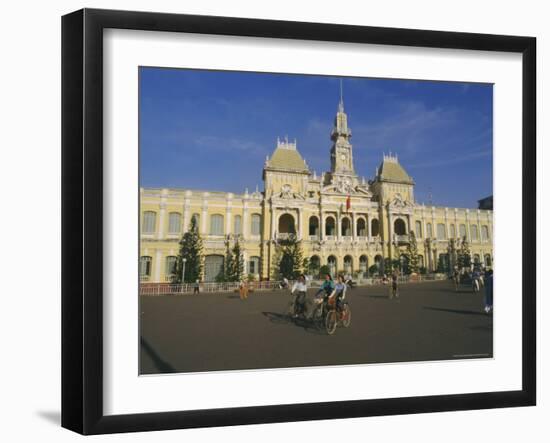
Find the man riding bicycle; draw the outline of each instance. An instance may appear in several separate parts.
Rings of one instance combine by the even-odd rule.
[[[306,307],[306,301],[307,285],[305,275],[301,274],[298,279],[293,286],[291,292],[294,297],[293,304],[293,313],[295,318],[301,315],[305,315]]]

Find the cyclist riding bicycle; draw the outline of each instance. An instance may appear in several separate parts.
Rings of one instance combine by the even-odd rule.
[[[334,283],[330,274],[326,274],[325,276],[325,280],[315,295],[315,298],[317,302],[318,302],[322,301],[323,297],[328,297],[333,292],[334,288]]]
[[[293,303],[293,307],[294,317],[298,317],[300,315],[305,315],[307,285],[305,276],[302,274],[295,283],[292,288],[291,292],[294,297]]]
[[[335,298],[336,308],[341,311],[347,288],[344,276],[339,275],[333,291],[329,297],[329,299]]]

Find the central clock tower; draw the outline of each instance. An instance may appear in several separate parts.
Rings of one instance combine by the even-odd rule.
[[[331,150],[331,173],[334,175],[350,175],[355,176],[355,170],[354,172],[352,146],[350,142],[351,136],[351,131],[348,126],[346,113],[344,111],[344,106],[342,96],[339,103],[338,110],[334,122],[334,127],[331,134],[331,139],[333,143]]]

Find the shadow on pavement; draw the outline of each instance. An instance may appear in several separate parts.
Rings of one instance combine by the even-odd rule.
[[[473,315],[486,316],[486,314],[485,313],[471,310],[465,310],[449,309],[433,307],[425,306],[424,305],[423,309],[437,311],[454,313],[468,315]]]
[[[163,360],[149,344],[149,343],[142,338],[140,339],[142,349],[144,350],[151,359],[158,370],[163,373],[170,373],[177,372],[171,365]]]
[[[286,324],[296,326],[301,328],[305,331],[310,333],[319,334],[324,334],[324,332],[319,330],[313,322],[312,320],[305,318],[293,318],[288,315],[279,313],[271,312],[262,312],[263,315],[269,319],[271,323],[278,324]]]

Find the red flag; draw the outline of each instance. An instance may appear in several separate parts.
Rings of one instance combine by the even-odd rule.
[[[346,210],[349,211],[351,206],[351,199],[349,195],[348,196],[346,200]]]

